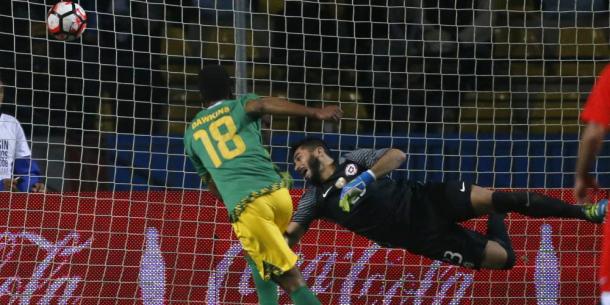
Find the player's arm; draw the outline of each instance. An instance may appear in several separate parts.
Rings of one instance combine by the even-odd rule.
[[[406,155],[403,151],[394,148],[390,148],[377,160],[369,170],[373,173],[375,177],[379,177],[384,176],[388,174],[392,171],[400,167],[406,160]]]
[[[222,200],[222,197],[221,197],[216,185],[214,181],[211,177],[209,173],[207,173],[202,179],[207,186],[209,192],[213,195],[219,200]]]
[[[351,205],[355,204],[360,196],[364,194],[367,186],[378,178],[386,175],[403,164],[406,159],[405,153],[398,149],[392,148],[384,150],[363,149],[355,151],[347,155],[346,158],[359,164],[363,164],[370,169],[362,173],[357,177],[352,180],[342,188],[341,192],[339,205],[344,211],[349,212],[351,208]]]
[[[386,149],[381,149],[377,150],[371,149],[359,149],[351,152],[345,155],[345,159],[346,159],[359,164],[369,169],[374,176],[375,177],[380,177],[388,174],[395,169],[400,167],[406,161],[406,155],[402,150],[394,148],[388,148]]]
[[[14,174],[19,176],[20,180],[17,184],[18,189],[23,192],[44,192],[46,188],[42,180],[42,176],[40,168],[35,160],[31,159],[29,155],[21,158],[15,159],[13,167],[14,167]]]
[[[298,243],[307,230],[305,227],[300,224],[296,222],[290,222],[284,234],[286,240],[289,246],[292,247]]]
[[[291,247],[298,243],[308,229],[311,222],[318,217],[316,207],[316,192],[315,188],[309,188],[304,192],[299,201],[297,210],[293,216],[292,220],[284,233],[285,238],[290,247]]]
[[[267,114],[273,115],[307,117],[322,120],[333,120],[337,121],[343,116],[343,111],[337,106],[328,106],[321,108],[316,108],[308,107],[288,101],[287,99],[275,97],[264,97],[264,98],[249,100],[244,109],[248,114],[260,116]]]
[[[589,187],[597,187],[596,181],[590,176],[589,171],[591,165],[595,159],[601,148],[606,131],[604,126],[593,122],[590,122],[586,127],[581,138],[576,168],[575,195],[577,201],[582,202],[586,196],[586,189]]]
[[[576,168],[576,173],[577,177],[583,177],[588,175],[590,167],[594,159],[595,159],[601,148],[606,131],[602,125],[592,122],[587,125],[580,141],[578,158]]]
[[[581,120],[587,123],[585,130],[581,136],[575,174],[574,188],[573,192],[575,199],[579,202],[583,202],[586,198],[586,190],[590,187],[597,188],[597,182],[589,173],[592,164],[600,150],[602,145],[603,139],[606,133],[606,129],[610,124],[610,65],[607,65],[598,78],[589,96],[580,116]]]

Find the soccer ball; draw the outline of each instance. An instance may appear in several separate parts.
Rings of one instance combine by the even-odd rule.
[[[83,33],[86,28],[86,24],[87,18],[86,13],[79,4],[68,1],[61,1],[52,6],[47,15],[47,26],[50,34],[59,40],[71,41],[79,37]]]

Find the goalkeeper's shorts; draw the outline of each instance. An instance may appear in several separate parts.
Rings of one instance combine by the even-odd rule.
[[[246,253],[251,257],[263,279],[269,280],[271,275],[280,275],[294,267],[297,260],[297,256],[290,248],[285,240],[283,235],[290,221],[293,209],[291,196],[286,188],[282,188],[278,190],[259,197],[247,204],[244,210],[240,215],[237,221],[232,224],[234,231],[239,239]]]

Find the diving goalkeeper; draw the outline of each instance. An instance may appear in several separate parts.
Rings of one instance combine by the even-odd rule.
[[[595,223],[603,222],[607,200],[596,204],[574,205],[536,193],[494,191],[463,181],[450,181],[439,183],[423,183],[412,181],[396,181],[386,175],[402,165],[406,158],[406,154],[397,149],[360,149],[348,153],[338,162],[332,158],[326,143],[319,139],[307,138],[291,147],[295,168],[311,185],[301,197],[297,210],[285,234],[291,245],[298,242],[314,219],[324,219],[338,224],[383,246],[405,249],[412,253],[453,264],[475,269],[511,269],[515,263],[515,254],[504,223],[505,213],[515,212],[532,217],[555,217],[579,219]],[[488,214],[488,229],[486,235],[462,227],[458,223]]]

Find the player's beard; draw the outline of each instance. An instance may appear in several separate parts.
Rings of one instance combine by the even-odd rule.
[[[320,171],[320,167],[321,163],[318,159],[318,158],[312,156],[308,162],[308,165],[310,173],[311,173],[309,181],[313,184],[318,186],[322,184]]]

